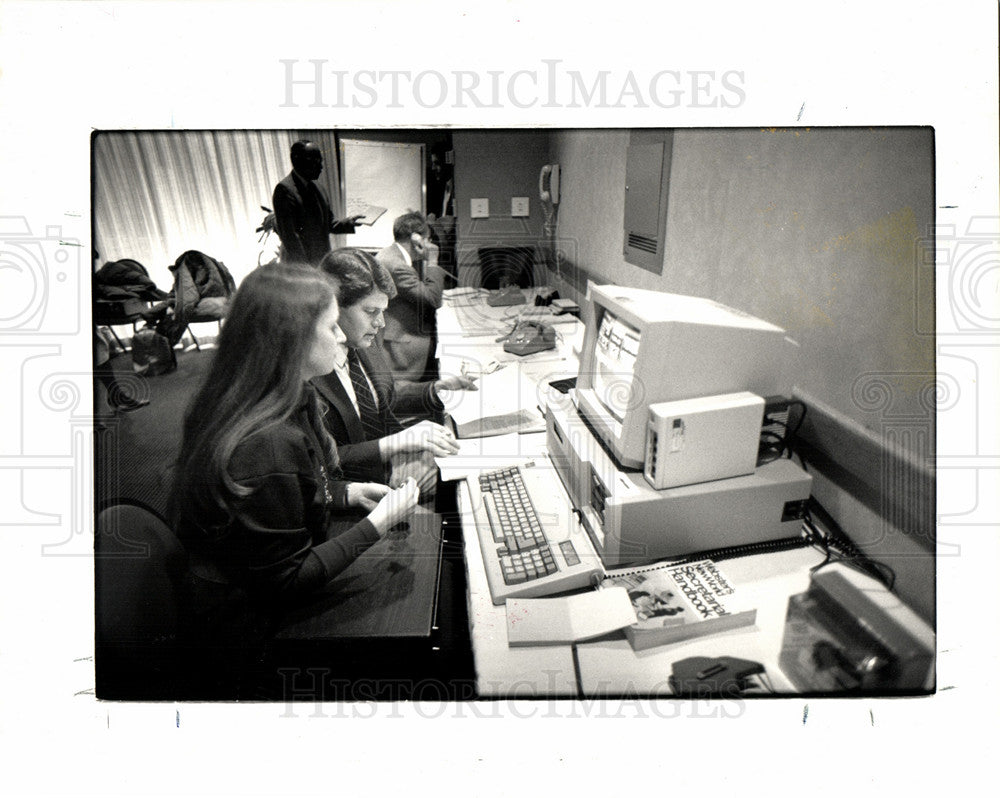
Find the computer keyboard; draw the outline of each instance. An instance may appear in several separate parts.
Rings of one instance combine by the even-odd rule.
[[[493,604],[503,604],[509,597],[539,597],[590,586],[593,577],[603,574],[599,559],[584,530],[572,513],[569,500],[552,468],[532,465],[509,467],[482,473],[478,479],[470,478],[469,487],[487,579]]]

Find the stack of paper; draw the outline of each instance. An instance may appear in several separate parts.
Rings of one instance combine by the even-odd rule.
[[[625,588],[613,588],[563,597],[528,599],[509,598],[506,603],[508,644],[512,646],[568,644],[606,634],[626,627],[635,622],[635,614]]]

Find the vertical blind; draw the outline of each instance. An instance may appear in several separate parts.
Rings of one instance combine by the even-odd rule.
[[[336,134],[331,131],[117,131],[96,133],[93,139],[93,188],[94,244],[100,256],[98,264],[127,257],[143,263],[158,286],[168,291],[173,281],[168,267],[186,250],[197,249],[225,263],[238,283],[256,266],[260,246],[256,230],[265,214],[261,206],[271,207],[273,188],[290,170],[289,150],[292,142],[302,137],[315,141],[324,152],[324,171],[320,178],[330,197],[335,215],[344,211],[339,188]]]

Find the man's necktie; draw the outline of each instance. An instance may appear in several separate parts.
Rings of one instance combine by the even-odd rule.
[[[349,373],[357,402],[360,418],[367,440],[372,440],[384,437],[385,429],[369,384],[355,349],[349,349],[348,354]]]

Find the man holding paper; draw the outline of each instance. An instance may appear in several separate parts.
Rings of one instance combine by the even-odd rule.
[[[362,215],[356,215],[344,220],[335,220],[324,191],[316,181],[323,171],[323,156],[319,146],[309,140],[295,141],[291,148],[292,171],[274,188],[273,199],[275,227],[282,244],[281,262],[306,264],[317,266],[324,256],[331,251],[330,234],[351,234]]]

